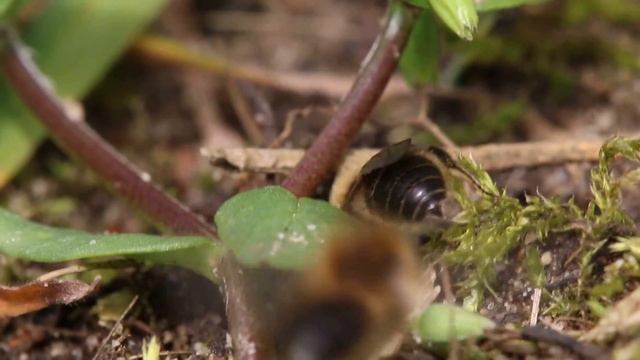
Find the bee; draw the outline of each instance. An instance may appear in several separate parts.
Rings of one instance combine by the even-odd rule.
[[[441,224],[454,215],[458,210],[455,203],[447,196],[452,177],[461,176],[471,181],[478,189],[482,190],[476,179],[457,164],[445,150],[434,146],[420,147],[412,145],[409,139],[383,149],[368,160],[362,167],[358,176],[347,187],[348,191],[341,193],[337,190],[332,196],[332,202],[339,205],[344,209],[366,219],[381,222]],[[345,180],[340,179],[344,186]]]
[[[408,241],[398,236],[399,232],[380,226],[368,226],[339,235],[328,243],[315,264],[301,273],[294,294],[295,300],[280,319],[285,321],[278,332],[277,346],[280,358],[290,360],[351,359],[372,359],[389,354],[400,344],[402,333],[412,315],[430,303],[438,292],[433,286],[434,276],[432,271],[422,271],[415,251]]]

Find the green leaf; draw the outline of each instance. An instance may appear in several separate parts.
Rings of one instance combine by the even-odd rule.
[[[429,8],[429,1],[431,0],[406,0],[407,3],[421,8],[425,9]]]
[[[215,270],[217,264],[224,254],[225,250],[221,243],[208,240],[206,244],[176,250],[145,253],[127,256],[138,261],[149,264],[162,265],[169,265],[178,266],[189,269],[202,275],[213,281],[219,280],[216,275]]]
[[[272,186],[240,193],[224,203],[215,216],[215,220],[221,240],[233,251],[241,263],[248,266],[256,266],[267,264],[277,268],[290,269],[298,269],[314,258],[315,253],[329,236],[348,220],[348,216],[327,202],[305,198],[297,198],[282,187]]]
[[[455,306],[444,304],[433,304],[427,308],[417,320],[414,326],[414,334],[420,341],[427,342],[448,342],[454,339],[460,340],[471,337],[476,337],[482,335],[484,330],[493,328],[496,325],[490,320],[477,313]]]
[[[411,84],[415,86],[427,85],[435,82],[437,78],[438,62],[438,28],[432,11],[425,9],[421,13],[411,32],[407,45],[400,60],[400,68],[406,80]]]
[[[207,246],[212,242],[204,237],[169,237],[139,234],[93,234],[77,230],[56,228],[28,221],[0,207],[0,253],[22,259],[41,262],[58,262],[81,259],[114,256],[134,256],[149,255],[150,260],[157,254]]]
[[[0,19],[4,17],[7,10],[12,5],[13,1],[14,0],[0,0]]]
[[[476,4],[476,8],[479,12],[500,10],[501,9],[510,8],[525,5],[534,4],[538,4],[549,0],[482,0]]]
[[[472,40],[478,24],[478,16],[475,7],[474,0],[430,0],[430,4],[435,12],[452,31],[465,40]]]
[[[22,33],[23,41],[32,48],[34,57],[42,72],[49,76],[61,97],[80,98],[86,94],[120,55],[135,37],[157,14],[167,0],[106,1],[102,0],[66,0],[49,2],[43,13],[26,25]],[[7,183],[29,158],[44,135],[44,131],[12,92],[4,80],[0,79],[0,187]]]

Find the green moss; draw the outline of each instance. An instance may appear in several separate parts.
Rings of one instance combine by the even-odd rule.
[[[621,23],[636,24],[640,19],[640,3],[634,1],[624,0],[573,0],[566,3],[565,12],[565,18],[568,24],[573,24],[582,23],[587,21],[596,17],[615,23]]]
[[[441,235],[453,248],[444,255],[448,263],[468,269],[468,277],[460,286],[468,306],[475,309],[481,303],[482,295],[490,286],[496,275],[495,270],[497,264],[504,262],[508,253],[517,246],[527,246],[528,257],[526,263],[532,283],[540,287],[544,282],[544,272],[534,241],[545,241],[553,234],[573,232],[581,239],[578,257],[582,259],[580,282],[561,293],[546,294],[552,299],[548,311],[554,313],[570,313],[579,310],[581,306],[577,300],[582,299],[588,294],[593,303],[602,298],[608,299],[623,290],[626,276],[638,276],[640,271],[633,271],[633,264],[626,266],[627,271],[622,271],[620,266],[608,268],[600,282],[591,280],[593,256],[621,226],[629,225],[631,221],[621,208],[620,185],[629,180],[628,176],[614,177],[611,170],[611,161],[618,155],[637,161],[640,153],[640,140],[613,138],[601,148],[599,163],[591,172],[591,189],[593,197],[586,210],[582,210],[572,201],[565,202],[536,195],[527,196],[524,204],[499,189],[487,173],[472,160],[463,156],[459,160],[461,165],[477,179],[483,191],[478,199],[472,199],[459,182],[452,186],[454,195],[463,210],[455,220],[455,224]],[[634,181],[638,178],[632,171]],[[523,243],[526,236],[528,245]]]
[[[541,288],[544,286],[546,277],[545,276],[544,266],[541,259],[541,254],[535,246],[530,246],[527,252],[526,261],[526,266],[529,277],[529,281],[537,288]]]

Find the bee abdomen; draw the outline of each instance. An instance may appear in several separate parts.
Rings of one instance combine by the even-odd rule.
[[[294,319],[286,332],[286,342],[285,346],[286,360],[324,360],[338,358],[348,353],[364,333],[366,324],[366,311],[361,305],[354,301],[346,299],[337,299],[316,303],[306,308],[304,312]]]
[[[441,215],[440,203],[446,196],[445,183],[441,172],[434,164],[423,157],[416,154],[407,153],[395,162],[376,169],[363,176],[362,180],[367,192],[365,198],[369,208],[380,215],[408,221],[418,221],[423,219],[428,215]]]

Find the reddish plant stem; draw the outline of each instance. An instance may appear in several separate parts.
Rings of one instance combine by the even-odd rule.
[[[331,121],[319,135],[290,175],[283,181],[282,186],[298,196],[309,196],[338,164],[377,102],[396,67],[416,16],[415,10],[401,2],[392,2],[383,30],[374,43],[351,89],[338,108]]]
[[[215,236],[215,231],[211,226],[180,203],[164,193],[151,182],[150,175],[137,169],[121,154],[103,139],[83,121],[69,116],[63,104],[52,91],[51,87],[32,62],[28,53],[13,41],[5,41],[4,54],[1,65],[5,76],[23,102],[47,129],[50,136],[68,153],[89,167],[120,195],[156,223],[168,228],[179,234],[196,234],[210,236]]]
[[[60,99],[56,96],[44,77],[30,58],[26,50],[21,47],[8,28],[0,26],[0,68],[18,96],[46,128],[51,137],[70,155],[85,164],[107,183],[116,194],[122,197],[149,218],[152,222],[177,234],[202,235],[217,241],[217,233],[214,227],[176,200],[170,197],[151,182],[149,175],[137,169],[120,153],[81,120],[75,120],[70,117]],[[239,265],[232,256],[226,256],[220,267],[227,298],[227,313],[231,335],[234,341],[237,359],[244,360],[268,359],[267,348],[262,333],[253,318],[245,280]],[[250,351],[240,347],[250,345]]]

